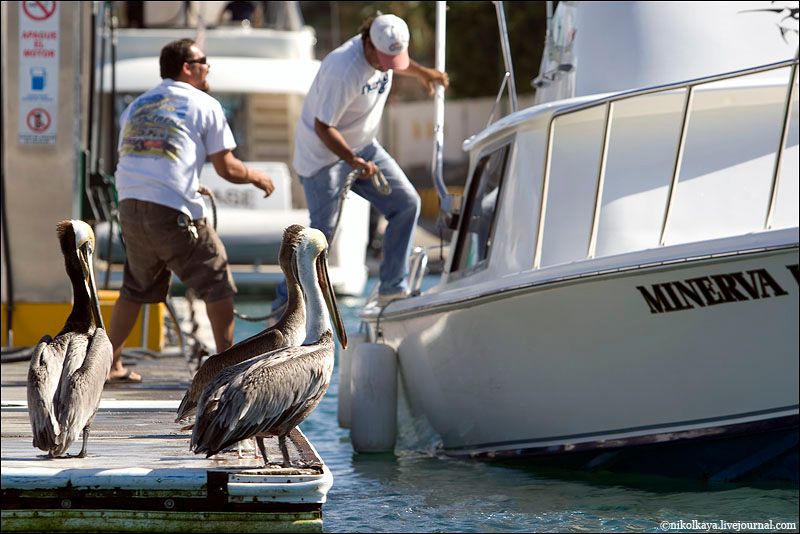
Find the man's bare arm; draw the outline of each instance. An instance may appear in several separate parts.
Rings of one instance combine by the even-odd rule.
[[[244,163],[233,155],[232,151],[228,150],[223,150],[209,156],[216,171],[221,177],[230,182],[238,184],[252,184],[265,192],[265,196],[269,196],[275,189],[272,179],[269,175],[260,170],[248,168]]]

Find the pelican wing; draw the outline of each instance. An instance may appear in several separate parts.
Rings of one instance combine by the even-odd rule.
[[[196,412],[198,400],[208,384],[222,371],[254,357],[263,357],[265,353],[273,351],[289,346],[291,341],[283,332],[277,329],[270,329],[240,342],[226,350],[208,358],[198,370],[181,402],[177,411],[176,422],[191,416]]]
[[[198,414],[192,437],[192,446],[196,453],[205,453],[210,456],[238,441],[259,435],[277,435],[283,431],[286,423],[295,420],[298,414],[306,414],[318,403],[328,386],[333,365],[332,343],[287,348],[267,359],[250,360],[224,372],[206,389],[198,406]]]
[[[55,410],[62,432],[57,441],[56,456],[65,453],[69,447],[81,434],[84,428],[90,425],[97,411],[105,382],[113,360],[113,347],[104,329],[98,327],[92,336],[82,335],[75,335],[70,344],[62,380],[55,401]]]
[[[53,403],[59,382],[65,357],[66,345],[63,338],[58,338],[54,341],[50,336],[45,335],[36,346],[32,355],[28,374],[27,393],[28,412],[32,428],[34,446],[44,451],[48,451],[54,446],[56,438],[60,433],[60,428],[55,413]]]

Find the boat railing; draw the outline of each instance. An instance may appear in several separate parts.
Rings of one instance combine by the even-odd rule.
[[[428,256],[426,248],[418,246],[413,249],[410,259],[409,274],[409,290],[411,295],[416,295],[420,293],[422,280],[426,272],[428,261]]]
[[[563,117],[594,108],[604,107],[603,136],[600,145],[600,156],[598,161],[594,205],[586,257],[593,258],[596,250],[598,230],[608,155],[609,141],[613,122],[615,105],[621,101],[672,91],[684,90],[680,131],[673,159],[672,173],[669,183],[666,205],[660,231],[659,245],[664,246],[676,193],[676,187],[680,175],[694,93],[698,86],[786,68],[791,68],[783,108],[781,133],[774,160],[772,176],[763,228],[769,230],[772,226],[778,188],[778,183],[789,127],[791,113],[792,91],[797,79],[798,57],[792,59],[756,67],[669,84],[628,91],[559,109],[551,115],[547,128],[538,228],[536,236],[533,267],[538,269],[541,264],[547,202],[553,156],[553,142],[556,121]]]
[[[426,274],[429,274],[428,265],[432,261],[434,266],[431,270],[435,272],[440,268],[436,265],[444,265],[449,254],[450,249],[449,245],[440,243],[436,245],[430,245],[426,247],[418,246],[414,247],[409,259],[409,291],[410,295],[415,296],[421,293],[421,288],[423,280]]]

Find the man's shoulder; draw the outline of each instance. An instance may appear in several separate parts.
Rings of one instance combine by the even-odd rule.
[[[171,94],[178,96],[185,97],[195,102],[201,103],[205,105],[212,104],[221,105],[217,99],[205,92],[187,83],[170,80],[168,83],[163,83],[155,87],[147,92],[156,94],[160,93],[167,94]]]
[[[321,68],[329,67],[342,68],[353,63],[358,59],[358,55],[360,52],[358,45],[360,45],[360,38],[353,37],[329,53],[323,60],[321,64]]]
[[[220,102],[215,98],[209,94],[186,83],[182,83],[174,85],[174,89],[179,93],[188,97],[190,100],[203,106],[215,105],[216,106],[221,106]]]
[[[329,81],[348,82],[363,75],[362,63],[358,55],[360,52],[357,46],[360,42],[352,39],[329,54],[323,61],[320,67],[319,75]]]

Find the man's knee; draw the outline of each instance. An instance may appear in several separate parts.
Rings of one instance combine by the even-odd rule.
[[[417,215],[420,215],[419,214],[421,210],[421,198],[419,194],[414,189],[413,194],[413,204]]]
[[[403,213],[409,215],[413,215],[416,219],[419,215],[421,210],[421,199],[418,193],[414,190],[410,190],[406,196],[405,204],[403,208]]]

